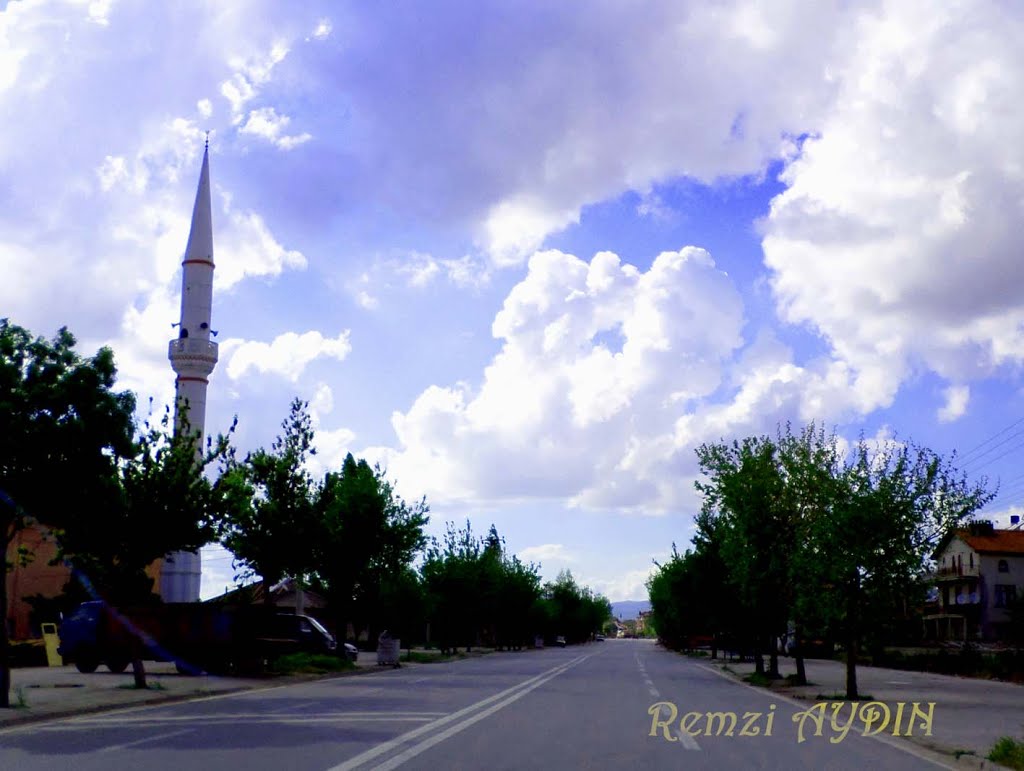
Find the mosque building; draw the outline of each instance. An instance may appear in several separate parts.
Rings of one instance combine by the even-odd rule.
[[[206,394],[209,377],[218,361],[218,344],[211,339],[216,333],[211,327],[213,276],[214,271],[208,141],[205,147],[189,236],[182,264],[182,292],[178,336],[169,343],[168,356],[175,375],[176,409],[176,430],[186,429],[197,435],[197,451],[202,447],[205,431]],[[6,584],[8,601],[7,626],[11,640],[23,640],[40,636],[39,619],[28,597],[56,598],[61,595],[72,573],[67,566],[49,564],[56,555],[56,545],[43,528],[33,525],[17,533],[8,549],[7,558],[12,567],[7,573]],[[200,596],[201,558],[199,552],[175,552],[152,564],[147,570],[159,595],[167,602],[195,602]],[[19,565],[18,554],[22,548],[34,555],[28,565]]]

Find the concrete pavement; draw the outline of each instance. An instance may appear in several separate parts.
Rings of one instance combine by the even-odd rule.
[[[0,709],[0,727],[78,714],[84,714],[147,704],[178,701],[220,694],[264,688],[330,677],[345,677],[378,670],[376,653],[361,651],[357,660],[357,669],[326,675],[301,675],[254,677],[246,678],[179,674],[172,663],[146,662],[148,690],[134,689],[134,679],[130,669],[123,674],[114,674],[101,667],[93,674],[81,674],[74,666],[18,668],[12,670],[11,709]],[[424,666],[415,662],[403,662],[402,667]]]
[[[910,741],[961,760],[960,765],[977,768],[1001,768],[985,759],[998,739],[1005,736],[1024,742],[1024,686],[1004,682],[863,666],[858,666],[857,671],[859,693],[888,705],[935,702],[932,737],[914,736]],[[807,660],[806,671],[810,686],[790,687],[776,681],[770,689],[773,693],[802,701],[827,701],[845,694],[845,663],[837,661]],[[721,672],[724,664],[728,674],[739,679],[754,673],[754,663],[718,660],[692,658]],[[784,676],[796,673],[793,659],[784,657],[780,661],[780,672]]]
[[[179,703],[72,718],[0,730],[0,767],[31,771],[108,771],[112,768],[144,768],[150,771],[246,769],[252,771],[303,768],[325,771],[476,769],[483,767],[496,771],[544,768],[635,769],[765,769],[790,771],[795,768],[905,771],[955,767],[952,763],[936,762],[911,744],[887,742],[852,734],[839,744],[826,736],[800,742],[791,717],[803,707],[731,681],[724,676],[645,641],[629,640],[500,655],[400,670],[386,669],[363,677],[322,680]],[[699,724],[684,729],[692,713]],[[677,718],[665,713],[676,707]]]

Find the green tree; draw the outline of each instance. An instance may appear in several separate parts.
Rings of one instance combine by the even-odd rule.
[[[115,392],[116,370],[112,350],[103,347],[91,358],[82,358],[75,350],[75,337],[64,327],[51,340],[36,337],[7,319],[0,319],[0,542],[4,554],[0,580],[0,707],[9,707],[10,674],[8,665],[9,645],[6,622],[8,600],[6,592],[7,552],[17,532],[30,523],[59,527],[67,513],[94,499],[105,500],[114,486],[116,459],[131,454],[135,397],[129,392]]]
[[[423,529],[427,522],[429,509],[424,498],[413,504],[406,504],[386,478],[386,472],[348,454],[344,460],[340,472],[329,472],[317,490],[314,505],[317,527],[313,545],[314,572],[317,585],[326,592],[335,615],[339,637],[344,636],[348,623],[352,622],[357,634],[365,622],[373,626],[380,623],[377,612],[382,584],[387,577],[406,568],[425,544]]]
[[[389,631],[392,636],[406,642],[406,648],[411,648],[413,644],[423,639],[426,621],[426,599],[423,585],[418,574],[408,565],[386,574],[381,579],[378,603],[378,612],[381,626]]]
[[[219,541],[236,556],[246,576],[258,575],[262,578],[265,604],[272,604],[271,587],[286,577],[292,576],[301,579],[314,568],[312,543],[317,533],[314,484],[304,464],[315,451],[312,446],[314,435],[308,410],[308,403],[296,398],[291,404],[289,414],[282,424],[282,432],[274,441],[269,452],[262,448],[250,453],[240,463],[228,454],[223,467],[218,492],[220,510],[224,513],[219,525]]]
[[[943,535],[956,528],[993,498],[984,481],[973,484],[947,460],[928,449],[897,441],[871,442],[861,438],[831,489],[832,498],[826,514],[815,519],[811,535],[820,553],[828,557],[823,562],[821,606],[832,622],[842,631],[846,649],[847,667],[846,689],[848,698],[858,698],[856,662],[862,638],[883,616],[892,613],[894,589],[920,586],[920,576],[926,571],[927,561]]]
[[[421,572],[427,593],[432,636],[436,638],[442,651],[454,650],[461,644],[469,648],[476,642],[481,614],[482,594],[479,582],[479,565],[483,548],[482,540],[473,535],[471,524],[467,519],[465,529],[456,529],[453,523],[446,523],[446,530],[441,539],[432,538],[426,550]]]
[[[542,601],[548,605],[547,621],[549,625],[546,631],[546,637],[561,635],[570,643],[588,641],[611,617],[611,605],[607,598],[594,592],[588,587],[579,585],[569,570],[563,570],[557,576],[555,580],[544,585]]]
[[[89,506],[73,507],[62,519],[62,527],[57,532],[59,557],[74,568],[73,580],[87,582],[89,591],[113,606],[131,606],[160,600],[152,591],[153,580],[146,575],[146,568],[156,560],[175,551],[195,551],[215,539],[215,525],[221,515],[218,491],[203,472],[230,453],[229,437],[220,435],[203,449],[197,447],[195,434],[190,430],[186,405],[179,406],[177,431],[173,428],[169,408],[158,423],[143,422],[129,456],[116,458],[116,470],[103,499],[94,498]],[[142,641],[138,641],[132,661],[137,687],[145,687]],[[119,663],[108,662],[114,670]]]
[[[749,437],[740,442],[703,445],[697,450],[699,464],[708,481],[697,483],[697,487],[704,495],[704,514],[721,516],[726,527],[722,554],[730,568],[730,578],[740,591],[755,645],[755,663],[758,673],[764,674],[762,654],[767,651],[770,661],[768,676],[779,678],[777,649],[774,640],[786,632],[789,608],[787,602],[791,573],[789,562],[793,540],[792,524],[781,505],[784,481],[780,471],[775,444],[766,437]]]

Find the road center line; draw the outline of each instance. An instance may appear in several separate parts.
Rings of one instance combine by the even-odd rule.
[[[374,771],[392,771],[407,761],[421,754],[431,747],[445,740],[500,710],[521,698],[531,691],[543,685],[563,673],[572,666],[579,661],[559,669],[543,679],[538,681],[480,712],[475,714],[437,734],[431,736],[402,752],[381,765],[375,766]]]
[[[536,685],[559,674],[589,657],[585,655],[576,658],[565,664],[557,666],[447,716],[434,721],[381,744],[329,769],[329,771],[350,771],[435,729],[471,714],[481,708],[499,701],[519,691],[525,692]]]
[[[700,751],[700,747],[693,736],[687,732],[682,730],[682,728],[677,728],[677,735],[681,745],[687,750]]]
[[[103,753],[122,750],[128,748],[186,733],[190,732],[194,729],[186,728],[140,739],[133,741],[115,745],[109,745],[98,750],[98,752]]]

